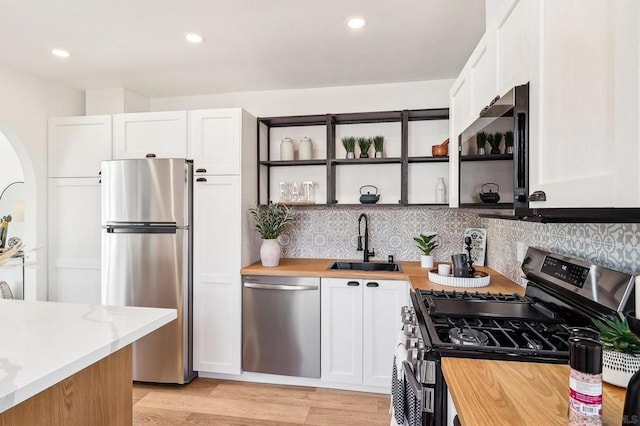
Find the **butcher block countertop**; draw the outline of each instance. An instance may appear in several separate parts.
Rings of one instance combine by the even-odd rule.
[[[464,289],[439,285],[432,282],[427,278],[428,270],[420,267],[420,262],[412,261],[402,261],[398,262],[402,268],[402,272],[380,272],[345,270],[330,270],[326,269],[337,260],[331,259],[282,258],[278,267],[264,267],[258,262],[241,269],[241,275],[301,276],[328,278],[354,278],[404,280],[409,281],[413,289],[458,290],[467,290],[471,291],[513,293],[524,294],[524,287],[520,286],[501,274],[487,267],[479,266],[475,269],[489,273],[491,277],[490,285],[485,287],[468,289]]]
[[[463,426],[509,425],[567,425],[569,366],[565,365],[455,358],[442,358],[442,370],[458,413],[459,418]],[[604,383],[603,425],[622,425],[622,416],[626,389]]]

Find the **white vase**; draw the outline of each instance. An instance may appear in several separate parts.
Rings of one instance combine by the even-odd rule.
[[[279,265],[279,261],[281,256],[281,248],[277,239],[263,239],[260,251],[261,262],[263,266],[268,267],[274,267]]]
[[[434,260],[432,255],[422,255],[420,256],[421,266],[423,268],[432,268],[434,264]]]
[[[603,350],[603,361],[602,380],[613,385],[626,388],[633,374],[640,369],[640,356],[635,356],[611,350]]]

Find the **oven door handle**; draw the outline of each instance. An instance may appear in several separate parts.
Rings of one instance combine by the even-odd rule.
[[[410,363],[406,360],[402,362],[404,373],[404,377],[412,388],[415,395],[419,402],[423,412],[432,413],[434,412],[434,388],[423,386],[416,380],[413,369]]]

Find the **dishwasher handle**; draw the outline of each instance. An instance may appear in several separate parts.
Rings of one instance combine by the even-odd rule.
[[[247,288],[257,289],[272,290],[296,291],[315,290],[319,289],[317,285],[286,285],[268,284],[264,284],[252,282],[246,282],[242,285]]]

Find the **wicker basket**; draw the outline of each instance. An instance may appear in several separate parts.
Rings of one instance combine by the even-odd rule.
[[[640,368],[640,356],[635,356],[612,350],[603,350],[603,381],[618,386],[626,388],[630,379]]]

